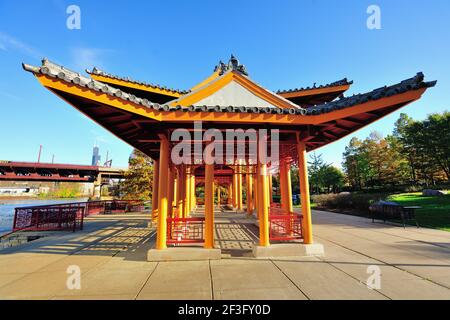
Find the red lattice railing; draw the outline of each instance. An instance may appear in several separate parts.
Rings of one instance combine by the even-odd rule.
[[[110,200],[106,201],[98,201],[60,204],[41,206],[26,207],[16,208],[13,225],[13,232],[20,231],[46,231],[69,230],[74,231],[83,229],[83,221],[86,216],[98,214],[105,214],[144,211],[144,202],[139,200]]]
[[[204,218],[167,218],[167,244],[177,245],[181,244],[204,243]]]
[[[13,232],[24,230],[31,231],[67,230],[71,230],[74,231],[83,229],[83,221],[85,214],[85,210],[86,208],[85,203],[73,203],[69,204],[18,208],[15,209],[15,213],[13,225]]]
[[[270,240],[281,241],[285,241],[303,239],[302,232],[302,216],[299,214],[285,214],[281,215],[271,214],[269,217],[269,226]]]
[[[87,209],[86,211],[86,215],[104,214],[108,214],[130,212],[137,212],[144,211],[144,202],[140,200],[107,200],[105,201],[96,201],[86,202]]]

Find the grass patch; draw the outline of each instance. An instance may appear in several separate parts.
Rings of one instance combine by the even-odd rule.
[[[394,201],[403,206],[419,206],[422,208],[416,210],[416,218],[420,226],[448,231],[450,231],[450,194],[438,197],[425,197],[420,194],[422,193],[409,193],[405,194],[398,194],[389,196],[387,200]]]

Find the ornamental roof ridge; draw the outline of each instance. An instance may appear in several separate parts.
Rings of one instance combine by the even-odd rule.
[[[129,93],[88,77],[84,76],[79,73],[72,71],[45,58],[43,58],[41,67],[32,66],[24,63],[22,65],[23,69],[33,73],[46,75],[52,78],[57,78],[68,83],[75,84],[82,87],[86,87],[95,91],[104,93],[111,96],[126,100],[148,107],[152,107],[152,102],[146,99],[141,98]]]
[[[315,115],[342,109],[370,101],[392,96],[410,91],[417,90],[421,88],[428,88],[436,86],[437,81],[424,82],[424,75],[422,72],[418,72],[414,77],[401,81],[400,83],[389,86],[384,86],[366,93],[354,94],[349,97],[344,97],[342,94],[339,99],[331,102],[314,106],[307,109],[307,115]]]
[[[316,86],[315,82],[312,87],[305,87],[290,89],[280,90],[276,91],[277,94],[281,94],[288,93],[304,91],[316,89],[328,88],[338,86],[349,85],[353,84],[353,81],[349,81],[347,80],[349,79],[345,78],[344,79],[333,82],[328,84]]]
[[[131,83],[145,86],[159,89],[181,94],[185,94],[190,92],[190,90],[182,90],[170,88],[156,84],[149,83],[132,79],[128,77],[122,77],[108,73],[94,66],[92,70],[86,69],[86,72],[89,74],[99,75],[113,79],[129,82]]]

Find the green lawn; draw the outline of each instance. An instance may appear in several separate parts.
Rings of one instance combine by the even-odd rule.
[[[420,226],[438,229],[448,231],[450,231],[450,194],[439,197],[425,197],[420,194],[422,193],[412,193],[392,195],[387,199],[396,202],[403,206],[419,206],[423,208],[416,210],[416,218]]]

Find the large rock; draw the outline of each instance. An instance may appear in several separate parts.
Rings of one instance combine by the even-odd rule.
[[[443,191],[430,189],[425,189],[422,191],[422,195],[425,196],[442,196],[446,194]]]

